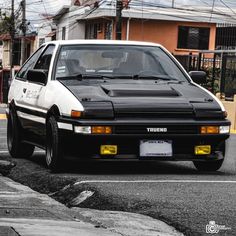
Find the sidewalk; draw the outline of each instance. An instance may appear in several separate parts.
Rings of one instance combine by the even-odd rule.
[[[38,193],[25,186],[24,186],[13,181],[6,177],[0,176],[0,235],[7,235],[12,236],[16,235],[25,236],[75,236],[110,236],[121,235],[104,228],[99,228],[95,225],[86,221],[84,217],[78,218],[78,214],[76,214],[77,219],[73,215],[73,211],[61,204],[46,195]]]
[[[6,119],[6,106],[7,108],[6,104],[1,104],[0,102],[0,120],[2,120]]]
[[[6,108],[7,106],[8,105],[4,103],[0,103],[0,108]]]

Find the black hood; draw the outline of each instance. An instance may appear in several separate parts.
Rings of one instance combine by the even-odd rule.
[[[101,110],[103,102],[111,102],[116,117],[138,116],[161,117],[190,117],[203,118],[210,117],[208,118],[218,117],[222,118],[223,114],[219,105],[207,92],[195,85],[187,82],[181,83],[175,82],[171,83],[165,82],[157,82],[153,80],[112,80],[108,81],[96,80],[89,80],[76,81],[68,80],[60,80],[77,98],[84,106],[86,111],[86,106],[91,106],[88,104],[98,104]]]

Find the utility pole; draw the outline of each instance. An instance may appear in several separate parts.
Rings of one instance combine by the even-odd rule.
[[[26,59],[26,54],[25,50],[26,46],[26,0],[22,0],[21,2],[22,16],[22,23],[21,27],[22,31],[21,48],[21,63],[20,63],[22,66],[25,61]]]
[[[175,2],[175,0],[172,0],[172,8],[174,8]]]
[[[122,17],[123,1],[121,0],[117,0],[116,5],[116,40],[121,40],[122,38]]]
[[[14,7],[14,0],[12,0],[11,3],[11,17],[10,34],[11,38],[10,53],[10,78],[13,78],[14,76],[14,64],[13,60],[14,56],[14,48],[15,32],[15,24]]]

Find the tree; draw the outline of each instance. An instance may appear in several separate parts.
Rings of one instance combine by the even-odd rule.
[[[4,13],[0,13],[0,34],[6,34],[11,32],[11,25],[12,27],[11,21],[11,17],[8,16]]]

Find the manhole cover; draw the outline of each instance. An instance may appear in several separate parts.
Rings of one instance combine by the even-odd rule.
[[[0,226],[0,236],[18,236],[20,235],[16,233],[13,228],[5,226]]]
[[[0,210],[0,219],[1,217],[8,218],[31,218],[52,219],[59,219],[61,218],[44,209],[27,209],[15,208],[1,207]]]

